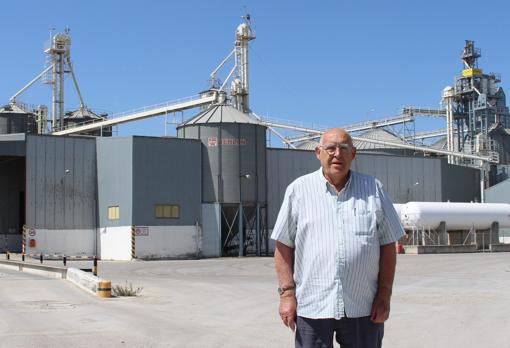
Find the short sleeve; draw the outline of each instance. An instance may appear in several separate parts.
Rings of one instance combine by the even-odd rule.
[[[400,219],[394,207],[390,197],[384,190],[381,183],[377,180],[376,183],[378,196],[380,200],[382,215],[381,221],[378,224],[378,229],[379,241],[380,245],[384,245],[392,243],[398,241],[405,233],[401,224]]]
[[[297,220],[295,196],[293,183],[287,187],[282,205],[281,206],[275,225],[272,232],[271,238],[284,244],[294,249],[297,224]]]

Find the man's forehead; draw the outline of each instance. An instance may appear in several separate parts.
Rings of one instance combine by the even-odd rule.
[[[333,131],[335,132],[330,132],[324,133],[323,137],[323,141],[326,143],[326,142],[331,143],[331,142],[338,143],[347,143],[351,142],[351,138],[348,133],[339,131]]]

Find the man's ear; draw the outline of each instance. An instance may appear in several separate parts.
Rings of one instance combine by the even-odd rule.
[[[317,159],[321,160],[320,159],[320,153],[321,151],[319,146],[318,145],[315,149],[315,152]]]
[[[356,147],[352,147],[352,160],[354,160],[356,156]]]

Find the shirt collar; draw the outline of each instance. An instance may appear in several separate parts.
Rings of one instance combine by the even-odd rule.
[[[320,167],[316,172],[320,180],[322,185],[326,188],[326,192],[327,191],[331,190],[336,193],[336,189],[325,177],[323,173],[322,167]],[[341,190],[345,190],[349,188],[351,184],[353,176],[355,175],[355,171],[349,170],[348,177],[348,179],[343,189]]]

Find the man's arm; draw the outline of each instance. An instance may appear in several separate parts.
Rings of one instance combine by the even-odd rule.
[[[390,308],[390,302],[396,265],[396,248],[395,243],[392,243],[380,246],[379,274],[378,279],[378,290],[372,306],[371,319],[374,323],[382,323],[389,318]]]
[[[293,270],[294,249],[278,241],[276,243],[276,247],[274,256],[276,271],[280,288],[294,288]],[[295,330],[296,311],[297,305],[295,294],[295,289],[284,291],[280,297],[279,314],[284,324],[294,330]]]

